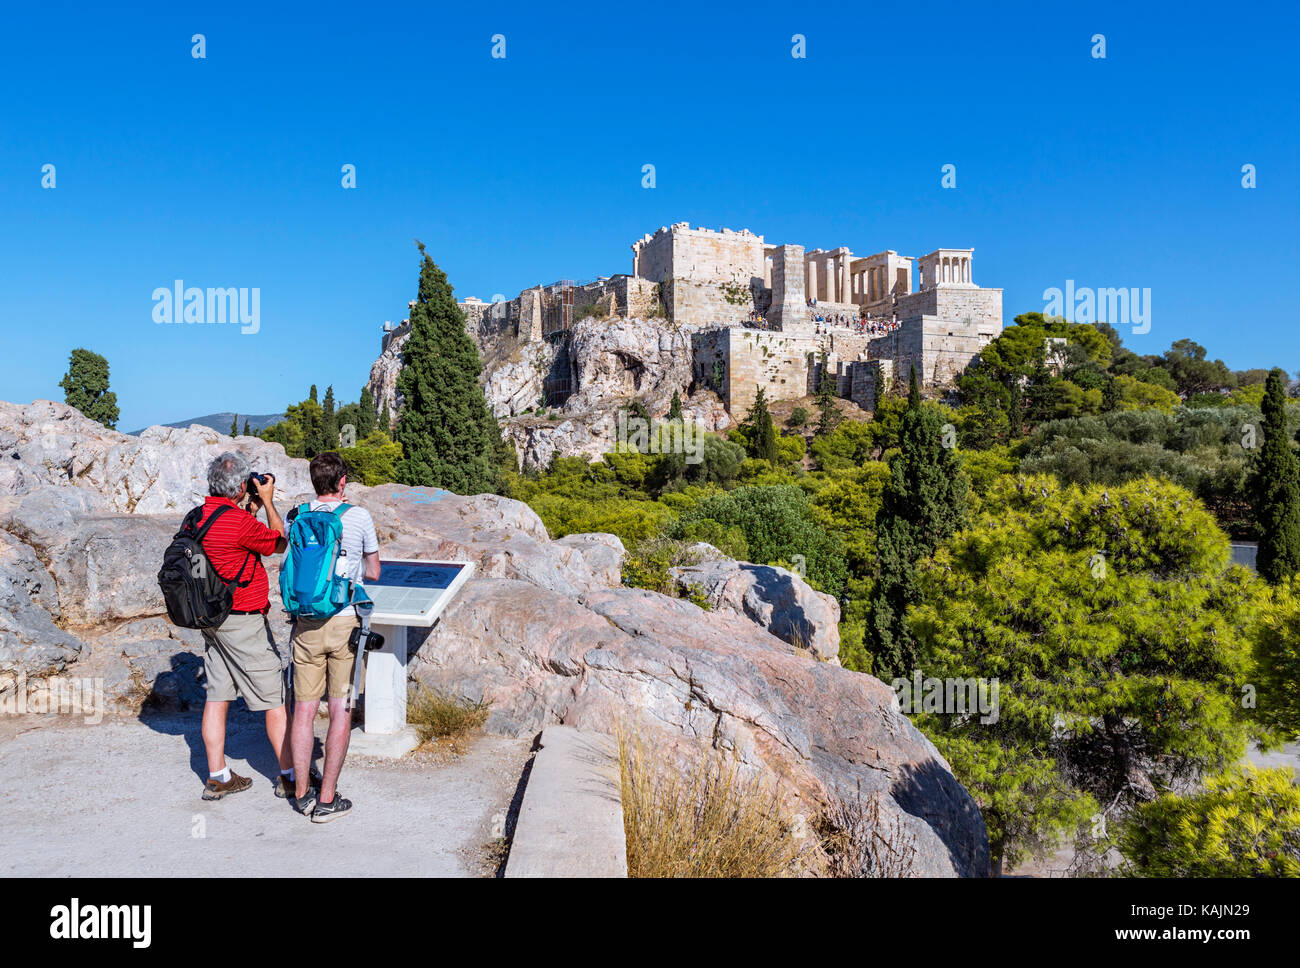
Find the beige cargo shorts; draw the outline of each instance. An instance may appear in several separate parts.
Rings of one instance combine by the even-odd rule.
[[[320,700],[327,692],[330,699],[346,698],[350,693],[356,655],[348,647],[349,634],[360,624],[354,608],[349,607],[325,621],[300,618],[295,619],[292,650],[295,701],[311,702]]]
[[[231,614],[219,628],[203,632],[205,643],[204,666],[207,683],[207,700],[211,702],[230,701],[243,697],[250,711],[264,711],[285,705],[285,680],[281,661],[265,615],[259,614]]]

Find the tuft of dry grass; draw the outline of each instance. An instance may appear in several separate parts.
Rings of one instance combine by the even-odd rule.
[[[417,685],[408,696],[407,713],[407,723],[415,728],[422,744],[438,739],[454,739],[482,725],[488,717],[490,702],[476,702]]]
[[[633,877],[776,877],[797,875],[803,846],[783,817],[776,788],[760,779],[743,777],[738,763],[707,752],[698,755],[684,773],[660,747],[649,748],[620,728],[617,735],[629,874]]]
[[[825,861],[823,876],[857,878],[915,878],[914,861],[918,849],[897,815],[882,819],[879,794],[872,794],[864,798],[860,786],[854,799],[832,797],[830,805],[817,824]]]

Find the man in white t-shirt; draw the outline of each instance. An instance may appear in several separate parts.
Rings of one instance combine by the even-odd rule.
[[[326,621],[296,618],[292,642],[293,652],[295,705],[291,739],[296,784],[295,799],[298,809],[317,823],[327,822],[350,810],[352,802],[338,795],[336,785],[349,744],[351,723],[347,700],[350,692],[354,661],[360,661],[363,649],[349,650],[348,639],[359,623],[355,608],[350,606]],[[373,520],[365,509],[350,505],[341,515],[341,547],[346,556],[350,577],[357,583],[380,578],[379,546]],[[325,452],[311,460],[310,473],[317,498],[310,506],[310,510],[334,510],[345,501],[348,467],[337,452]],[[310,770],[314,740],[313,725],[322,696],[328,693],[329,725],[325,745],[325,759],[319,794],[310,787]]]

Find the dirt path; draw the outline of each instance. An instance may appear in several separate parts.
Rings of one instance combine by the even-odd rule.
[[[355,805],[350,815],[325,825],[312,824],[272,794],[273,762],[262,726],[241,708],[228,725],[227,759],[234,771],[254,779],[253,789],[216,803],[199,799],[206,770],[196,713],[82,725],[69,720],[32,728],[21,718],[8,719],[0,733],[0,876],[140,875],[235,876],[367,875],[492,876],[498,860],[491,847],[504,834],[532,743],[483,735],[464,742],[462,752],[417,753],[399,762],[349,757],[339,787]]]

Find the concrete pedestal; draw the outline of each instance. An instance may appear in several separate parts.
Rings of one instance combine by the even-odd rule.
[[[364,725],[353,729],[348,750],[359,755],[400,757],[414,749],[419,743],[417,732],[406,723],[407,695],[407,626],[373,625],[371,630],[384,636],[385,643],[382,649],[369,652],[366,657],[364,689]]]

